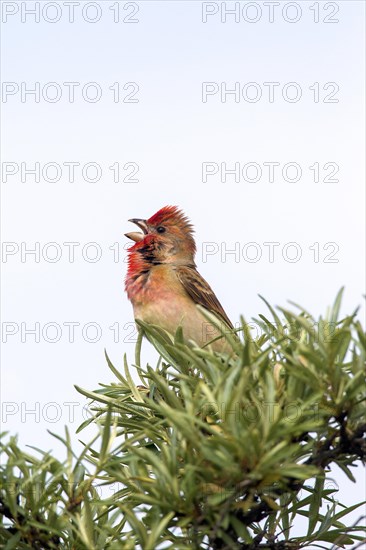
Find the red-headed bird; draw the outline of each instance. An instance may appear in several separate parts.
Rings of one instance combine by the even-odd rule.
[[[184,213],[175,206],[166,206],[148,219],[130,219],[143,231],[127,233],[126,236],[136,242],[128,250],[128,268],[125,284],[127,295],[133,306],[135,319],[157,325],[172,334],[181,326],[185,341],[192,340],[201,347],[222,334],[219,329],[207,320],[197,306],[198,304],[216,316],[222,324],[223,330],[228,330],[234,328],[213,291],[196,269],[194,258],[196,250],[192,225]],[[219,352],[231,350],[226,339],[222,337],[212,343],[212,349]]]

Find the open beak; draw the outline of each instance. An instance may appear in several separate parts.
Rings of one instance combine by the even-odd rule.
[[[127,221],[134,223],[142,230],[142,234],[141,232],[134,232],[126,233],[125,236],[129,238],[135,242],[139,242],[144,239],[145,235],[149,232],[148,231],[146,220],[133,218]]]

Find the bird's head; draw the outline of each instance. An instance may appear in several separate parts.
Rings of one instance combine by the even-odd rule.
[[[175,206],[165,206],[148,219],[144,219],[134,218],[129,220],[137,225],[141,231],[124,234],[136,243],[128,249],[133,256],[139,255],[141,262],[148,263],[154,265],[165,263],[189,265],[194,265],[194,257],[196,250],[195,242],[193,236],[193,228],[189,220],[182,211]]]

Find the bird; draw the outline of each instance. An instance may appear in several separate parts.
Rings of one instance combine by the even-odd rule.
[[[170,334],[175,334],[178,327],[182,328],[184,342],[193,343],[201,348],[210,345],[214,352],[229,353],[232,348],[222,332],[233,330],[233,325],[218,299],[210,286],[197,270],[194,259],[196,251],[193,225],[183,211],[176,206],[166,206],[147,219],[133,218],[127,221],[134,223],[141,230],[124,234],[135,243],[128,248],[128,266],[125,281],[125,290],[133,308],[135,320],[159,326]],[[219,323],[211,322],[204,316],[204,310],[214,315]]]

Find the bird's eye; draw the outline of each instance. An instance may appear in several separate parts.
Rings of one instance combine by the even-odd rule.
[[[160,233],[164,233],[166,230],[164,227],[160,226],[157,228],[157,232]]]

